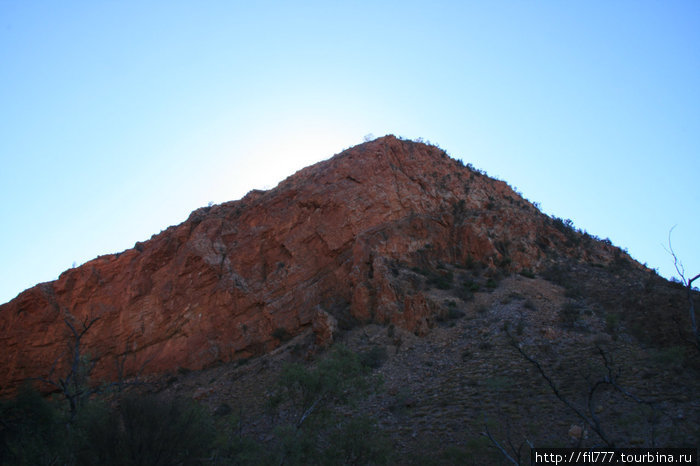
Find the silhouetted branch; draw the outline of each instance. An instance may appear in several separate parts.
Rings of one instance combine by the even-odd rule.
[[[125,386],[141,385],[145,383],[139,381],[139,377],[147,364],[153,360],[154,356],[147,358],[135,372],[134,380],[127,382],[124,381],[126,377],[126,363],[129,356],[134,353],[129,351],[130,343],[130,339],[127,339],[124,351],[120,354],[116,354],[114,362],[117,375],[117,380],[101,388],[101,391],[105,391],[110,388],[116,386],[118,391],[121,392]]]
[[[653,414],[650,422],[651,428],[650,437],[651,435],[651,447],[655,446],[656,437],[655,420],[658,413],[658,410],[655,403],[651,401],[641,399],[617,383],[618,376],[620,375],[620,370],[615,371],[612,366],[613,366],[612,357],[601,348],[597,347],[599,353],[603,360],[608,373],[605,379],[606,383],[610,384],[614,388],[619,392],[639,404],[647,405],[651,409]]]
[[[521,462],[520,461],[520,455],[518,449],[518,457],[517,461],[513,456],[511,456],[508,452],[490,433],[487,426],[484,426],[485,430],[480,434],[486,437],[493,443],[496,448],[500,450],[500,451],[507,460],[517,466],[520,466]]]
[[[671,239],[671,235],[675,226],[669,231],[668,246],[667,252],[672,256],[674,262],[674,266],[686,290],[687,299],[689,304],[689,315],[691,324],[691,328],[694,339],[693,343],[700,352],[700,333],[697,326],[694,302],[692,294],[693,290],[692,283],[700,278],[700,273],[691,278],[686,278],[684,266],[677,256],[672,246]]]
[[[506,333],[510,339],[511,343],[522,356],[536,367],[541,376],[546,380],[555,396],[566,406],[570,409],[582,420],[591,427],[606,445],[610,447],[614,447],[614,442],[608,438],[602,427],[598,418],[594,413],[593,404],[595,393],[604,383],[604,381],[598,381],[590,388],[587,398],[588,415],[577,407],[562,393],[549,375],[544,370],[538,361],[525,352],[507,330]]]
[[[89,380],[90,375],[98,360],[97,358],[90,359],[83,354],[84,344],[83,339],[100,317],[91,318],[87,316],[79,323],[66,311],[64,322],[70,333],[70,340],[68,346],[68,354],[70,358],[68,370],[64,377],[52,377],[62,355],[57,356],[47,377],[39,377],[28,379],[39,381],[51,386],[60,391],[69,404],[70,410],[70,421],[74,419],[82,405],[89,397],[95,394],[102,393],[116,386],[120,392],[125,384],[123,380],[125,362],[128,355],[128,348],[121,357],[117,357],[115,362],[117,367],[118,378],[116,382],[94,386],[90,386]],[[140,384],[138,380],[125,385],[133,385]],[[144,365],[150,361],[147,360]]]
[[[551,377],[547,374],[538,361],[524,351],[506,328],[506,332],[511,343],[522,356],[536,367],[541,376],[546,380],[555,396],[566,406],[571,410],[586,424],[592,429],[607,446],[614,447],[614,442],[605,432],[595,409],[595,397],[597,392],[605,386],[610,386],[620,393],[639,404],[647,405],[653,411],[650,420],[651,430],[650,435],[651,446],[655,445],[656,439],[655,424],[658,414],[658,410],[654,402],[642,399],[633,394],[618,383],[618,378],[621,371],[614,368],[612,357],[598,345],[597,349],[602,359],[607,372],[603,377],[591,383],[586,400],[586,412],[582,411],[567,398],[559,389]]]

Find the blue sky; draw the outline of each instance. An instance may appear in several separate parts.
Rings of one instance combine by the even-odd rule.
[[[700,189],[700,1],[473,2],[463,1],[400,2],[68,1],[0,0],[0,303],[37,283],[54,279],[64,270],[102,254],[121,251],[188,217],[190,211],[204,205],[238,199],[252,188],[269,188],[297,170],[361,142],[367,133],[429,139],[456,157],[512,184],[549,214],[572,219],[577,226],[629,250],[633,257],[669,276],[675,273],[664,245],[674,224],[673,245],[690,273],[700,273]]]

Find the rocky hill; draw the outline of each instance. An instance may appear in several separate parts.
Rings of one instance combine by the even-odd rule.
[[[10,389],[26,378],[45,375],[64,352],[70,332],[66,319],[82,324],[96,319],[83,343],[99,360],[94,373],[96,377],[115,378],[115,362],[123,358],[127,375],[139,370],[157,374],[178,368],[199,369],[218,362],[264,354],[279,345],[281,340],[312,327],[321,346],[331,342],[335,329],[359,322],[391,323],[418,334],[426,334],[441,312],[416,284],[414,271],[436,263],[462,265],[478,261],[494,271],[535,273],[550,265],[553,253],[603,265],[618,259],[620,252],[608,244],[591,242],[584,248],[576,248],[566,228],[559,227],[508,186],[460,163],[438,148],[388,136],[346,150],[332,158],[303,169],[268,191],[251,191],[243,199],[194,211],[188,219],[119,254],[103,256],[63,273],[56,281],[37,285],[0,307],[0,343],[6,368],[0,375],[2,390]],[[443,268],[432,280],[444,281],[453,274]]]
[[[476,465],[502,460],[493,440],[529,439],[539,445],[569,446],[572,442],[600,443],[602,437],[592,431],[597,420],[608,429],[606,436],[623,446],[687,445],[700,435],[698,352],[691,344],[686,292],[630,258],[623,250],[575,228],[569,221],[548,217],[506,184],[452,158],[437,147],[387,136],[360,145],[298,172],[268,191],[251,191],[241,200],[198,209],[182,224],[173,226],[124,252],[103,256],[63,273],[57,281],[39,284],[0,307],[0,350],[4,357],[0,393],[10,395],[26,380],[54,381],[77,367],[76,355],[88,362],[92,382],[123,380],[139,375],[155,392],[197,398],[215,413],[233,407],[251,420],[245,427],[240,419],[239,433],[270,444],[276,421],[265,414],[276,379],[289,361],[307,364],[336,340],[369,359],[368,366],[385,381],[385,389],[360,403],[359,411],[373,413],[382,431],[388,433],[397,453],[426,465],[425,451],[460,454],[435,464],[460,464],[477,453]],[[41,390],[54,390],[57,384],[42,383]],[[556,396],[547,376],[563,395]]]

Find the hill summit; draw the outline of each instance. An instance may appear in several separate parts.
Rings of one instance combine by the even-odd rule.
[[[621,260],[632,262],[623,251],[572,228],[571,224],[546,216],[506,184],[452,158],[438,147],[387,136],[345,150],[331,158],[301,170],[268,191],[253,190],[242,199],[196,210],[184,221],[121,253],[102,256],[65,272],[55,281],[37,285],[0,307],[0,345],[6,369],[0,375],[1,392],[13,391],[26,378],[46,376],[54,367],[71,363],[64,353],[72,332],[91,325],[80,343],[96,358],[93,377],[108,379],[139,372],[157,374],[180,369],[197,370],[217,363],[263,355],[299,333],[314,332],[315,346],[328,346],[337,332],[364,323],[392,324],[416,335],[425,335],[448,310],[426,290],[453,288],[461,270],[477,266],[483,268],[484,287],[495,287],[500,278],[514,273],[537,274],[562,259],[605,267]],[[463,294],[480,285],[461,284]]]

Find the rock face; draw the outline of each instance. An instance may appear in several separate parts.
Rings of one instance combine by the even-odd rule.
[[[66,320],[78,329],[86,322],[97,319],[80,342],[84,351],[97,360],[92,379],[115,379],[119,365],[126,375],[140,371],[157,374],[181,368],[198,369],[214,363],[258,355],[279,345],[282,338],[312,328],[320,345],[328,344],[336,330],[361,322],[391,323],[419,334],[427,332],[440,309],[421,291],[416,270],[445,270],[443,264],[457,267],[477,261],[490,269],[511,272],[540,270],[553,255],[567,255],[591,262],[609,263],[620,251],[605,243],[591,240],[586,248],[575,246],[580,233],[564,229],[504,184],[452,159],[439,148],[387,136],[347,150],[330,159],[301,170],[269,191],[251,191],[243,199],[194,211],[187,220],[119,254],[103,256],[63,273],[56,281],[37,285],[0,307],[0,345],[4,368],[0,375],[0,392],[12,391],[27,377],[46,377],[55,365],[58,371],[67,364],[67,350],[73,340]]]

